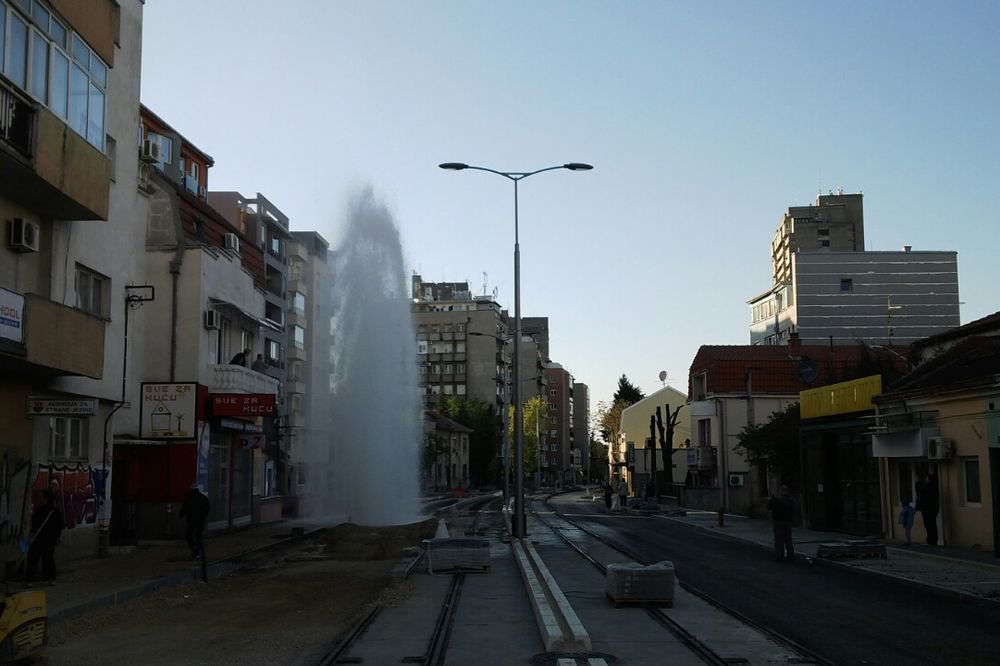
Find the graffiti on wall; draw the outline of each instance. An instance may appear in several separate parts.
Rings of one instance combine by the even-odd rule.
[[[0,456],[0,548],[4,554],[4,561],[15,559],[20,556],[20,540],[26,518],[25,503],[30,465],[25,461],[12,461],[6,453]]]
[[[50,489],[55,494],[57,507],[63,514],[66,529],[96,525],[98,501],[92,471],[90,465],[76,463],[39,465],[32,487],[32,504],[37,507],[42,501],[43,490]]]

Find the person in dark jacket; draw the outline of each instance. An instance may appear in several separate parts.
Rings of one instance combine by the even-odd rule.
[[[41,562],[43,578],[51,585],[55,584],[56,571],[54,555],[55,548],[59,541],[64,525],[63,516],[56,506],[54,493],[48,489],[43,492],[43,504],[35,509],[32,515],[30,543],[28,551],[25,578],[25,582],[30,583],[34,581],[39,562]]]
[[[612,487],[610,481],[605,483],[604,490],[604,500],[606,508],[610,510],[612,505],[612,493],[613,495]]]
[[[792,525],[794,513],[794,503],[787,485],[781,485],[780,496],[770,498],[767,505],[768,510],[771,511],[774,535],[775,561],[783,561],[794,562],[794,551],[792,537]]]
[[[233,365],[237,365],[247,367],[247,366],[251,352],[250,348],[247,348],[233,356],[229,363],[229,364]]]
[[[931,546],[936,546],[938,542],[937,517],[940,510],[940,503],[938,489],[938,481],[936,475],[921,471],[918,475],[918,480],[915,485],[916,497],[915,511],[920,512],[926,533],[926,543]]]
[[[207,497],[201,493],[197,483],[193,483],[184,499],[179,516],[187,520],[187,539],[193,558],[200,557],[203,547],[203,539],[205,523],[210,510],[210,503]]]

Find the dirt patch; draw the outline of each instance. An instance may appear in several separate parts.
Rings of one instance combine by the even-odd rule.
[[[392,559],[401,559],[404,549],[419,545],[422,540],[433,537],[438,522],[432,518],[422,522],[400,526],[372,527],[362,526],[349,523],[340,525],[328,531],[326,537],[326,552],[332,559],[347,561],[366,561]]]
[[[294,559],[315,552],[317,544],[303,543],[298,552],[201,584],[195,584],[159,590],[118,606],[100,609],[50,625],[50,647],[34,663],[72,666],[98,663],[164,666],[178,664],[247,665],[315,663],[371,604],[397,606],[413,595],[412,582],[393,578],[393,570],[403,551],[434,535],[435,521],[405,526],[374,528],[343,524],[329,531],[321,544],[328,560]],[[101,646],[96,658],[93,646]]]

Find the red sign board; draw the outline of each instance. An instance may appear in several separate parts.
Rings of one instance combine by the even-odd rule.
[[[271,394],[212,394],[212,413],[216,416],[258,416],[273,415],[275,411],[275,396]]]

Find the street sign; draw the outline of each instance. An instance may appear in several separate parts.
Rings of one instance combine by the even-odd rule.
[[[54,415],[59,416],[69,415],[78,416],[92,416],[96,414],[96,400],[90,399],[40,398],[29,396],[27,407],[28,416]]]

